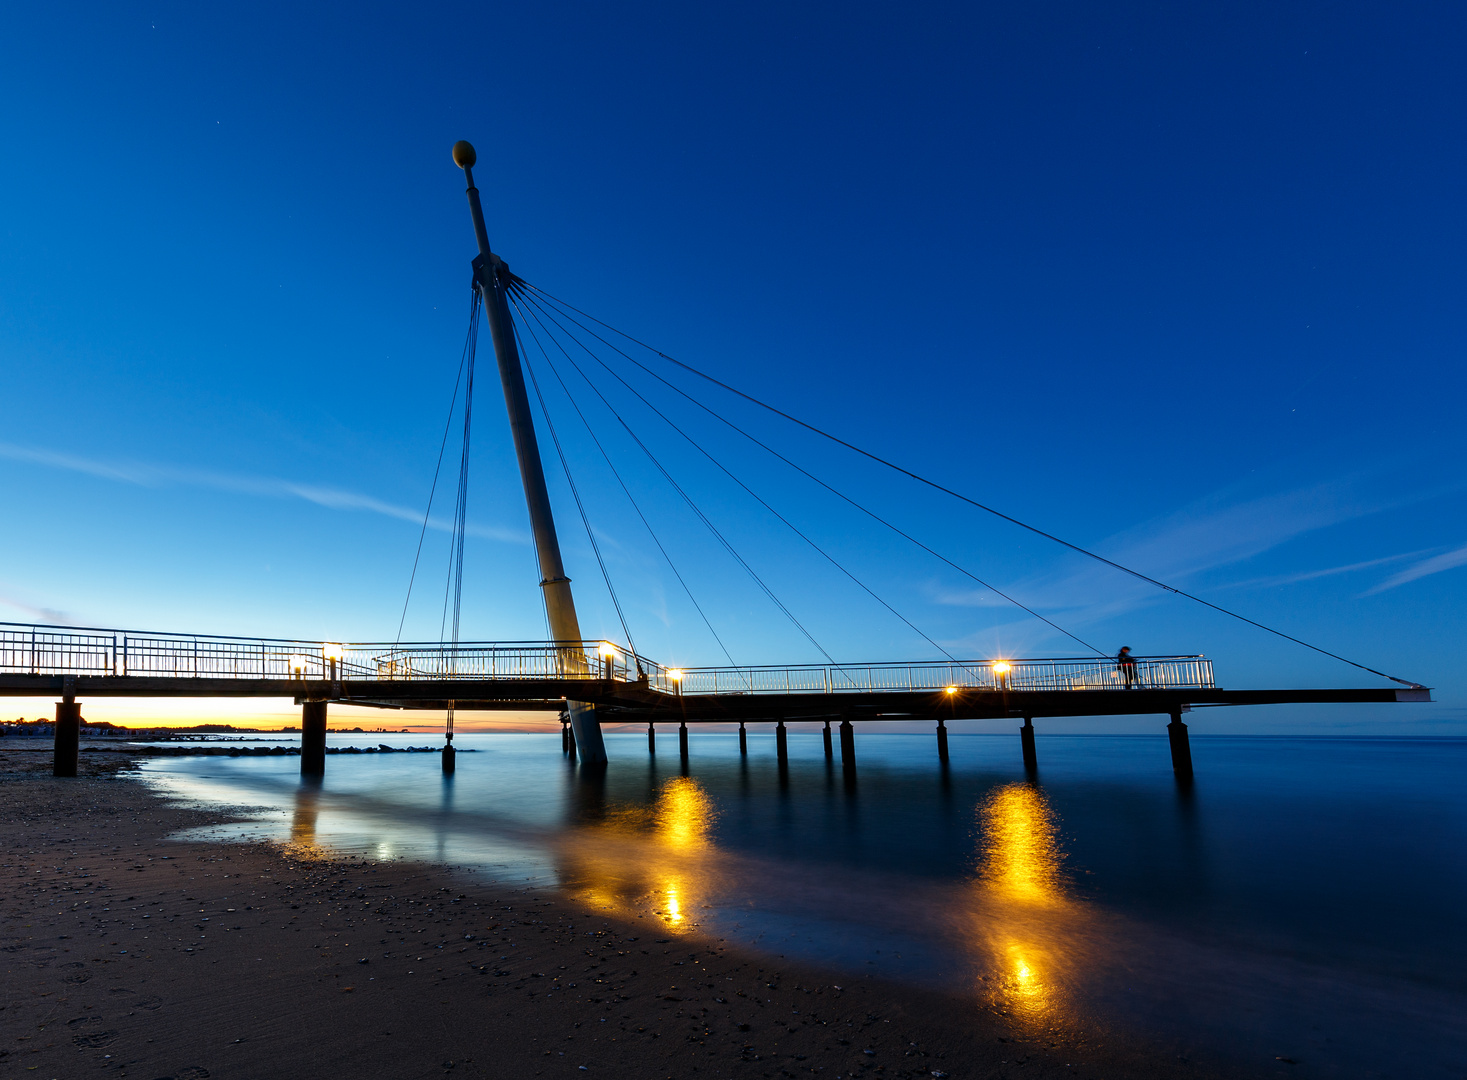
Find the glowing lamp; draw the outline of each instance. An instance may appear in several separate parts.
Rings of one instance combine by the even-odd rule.
[[[952,695],[956,693],[957,689],[955,686],[950,686],[946,687],[946,694]]]
[[[1006,675],[1011,669],[1011,665],[1004,661],[999,661],[992,664],[992,669],[996,675]]]
[[[292,655],[289,660],[290,670],[294,673],[303,673],[306,666],[306,658],[301,655]]]
[[[344,646],[339,643],[325,643],[322,647],[323,658],[332,661],[338,661],[342,659],[344,651]]]
[[[679,682],[683,679],[684,672],[679,669],[672,669],[667,672],[667,677],[675,682]]]
[[[610,642],[602,642],[600,646],[600,652],[603,657],[609,658],[615,656],[617,651],[616,646]]]

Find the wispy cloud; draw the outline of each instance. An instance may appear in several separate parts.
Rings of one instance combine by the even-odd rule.
[[[66,612],[30,604],[6,595],[0,595],[0,609],[9,609],[27,616],[32,620],[51,625],[72,625],[76,620]]]
[[[1467,544],[1456,549],[1431,557],[1403,570],[1367,591],[1363,595],[1374,595],[1413,581],[1467,564]]]
[[[1168,515],[1139,524],[1095,544],[1094,549],[1112,560],[1168,583],[1179,583],[1217,569],[1244,561],[1306,533],[1385,509],[1386,505],[1356,495],[1354,483],[1346,479],[1259,497],[1237,499],[1232,490],[1215,493]],[[1096,603],[1102,594],[1118,601],[1125,594],[1146,595],[1156,588],[1097,563],[1069,555],[1065,570],[1014,584],[1012,592],[1030,606],[1061,609]],[[984,590],[964,590],[934,597],[938,602],[982,606],[1004,603]]]
[[[1350,564],[1277,576],[1253,578],[1226,584],[1218,587],[1225,589],[1278,587],[1321,578],[1360,571],[1424,555],[1431,549],[1418,550]]]
[[[144,487],[159,488],[172,486],[191,487],[271,498],[297,499],[330,509],[373,513],[420,525],[424,517],[420,512],[353,491],[278,478],[225,473],[125,461],[102,461],[44,449],[0,443],[0,459],[24,462]],[[522,544],[529,542],[523,531],[498,526],[470,524],[468,535],[486,539]],[[443,532],[451,531],[451,523],[438,517],[428,521],[428,527]]]
[[[1220,490],[1172,513],[1139,524],[1094,544],[1094,551],[1161,581],[1205,594],[1209,591],[1249,584],[1283,584],[1357,571],[1423,555],[1423,551],[1237,584],[1200,584],[1221,570],[1242,563],[1308,533],[1432,497],[1437,491],[1373,496],[1364,493],[1369,476],[1352,476],[1262,496],[1242,494],[1236,487]],[[1163,599],[1166,595],[1152,585],[1077,555],[1064,555],[1053,570],[1011,582],[997,582],[1007,593],[1084,637],[1085,628]],[[934,586],[929,594],[936,603],[988,608],[1009,606],[1005,601],[985,589],[944,589]],[[1428,573],[1467,561],[1467,548],[1423,562],[1391,579],[1382,588]],[[1006,624],[1005,635],[1048,638],[1051,644],[1059,636],[1033,619],[1023,624]],[[982,630],[965,641],[972,646],[992,639]]]

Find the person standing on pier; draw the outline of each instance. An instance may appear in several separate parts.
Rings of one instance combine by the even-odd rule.
[[[1136,661],[1132,654],[1129,645],[1121,648],[1116,658],[1120,672],[1125,683],[1125,688],[1129,690],[1135,685],[1139,685],[1139,679]]]

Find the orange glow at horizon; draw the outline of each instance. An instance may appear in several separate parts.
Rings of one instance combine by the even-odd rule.
[[[206,724],[228,724],[242,728],[276,731],[301,725],[301,708],[290,699],[149,698],[81,697],[84,722],[104,722],[131,729],[175,728]],[[444,718],[441,712],[377,709],[332,704],[329,711],[329,726],[332,731],[360,727],[368,731],[378,728],[426,733],[443,730]],[[455,718],[456,731],[559,732],[559,724],[553,712],[457,712]],[[0,697],[0,721],[54,719],[54,702],[50,697]]]

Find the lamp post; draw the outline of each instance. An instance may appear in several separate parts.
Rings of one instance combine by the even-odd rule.
[[[322,647],[323,656],[329,663],[329,677],[332,682],[338,681],[338,664],[344,654],[344,646],[339,643],[325,643]]]
[[[993,663],[991,667],[996,677],[999,689],[1004,690],[1009,689],[1009,679],[1011,671],[1011,665],[1005,661],[1000,660]]]

